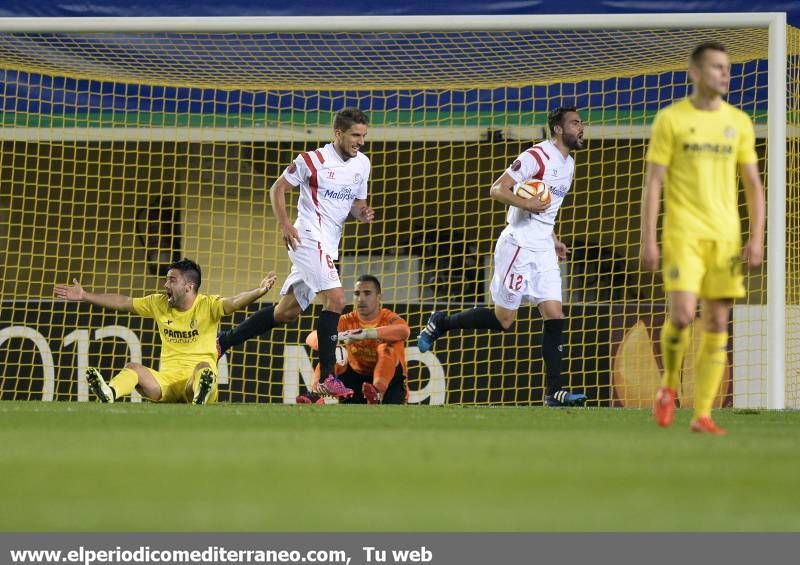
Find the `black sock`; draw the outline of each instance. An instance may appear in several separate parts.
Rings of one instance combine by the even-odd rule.
[[[219,341],[221,349],[225,351],[231,347],[242,344],[249,339],[255,336],[263,334],[280,324],[274,319],[274,305],[270,305],[257,311],[235,327],[227,332],[222,332],[219,336]]]
[[[483,307],[466,310],[446,317],[441,325],[443,330],[447,331],[458,329],[488,329],[494,331],[505,331],[496,316],[494,310]]]
[[[561,371],[561,364],[563,351],[562,342],[562,335],[564,323],[563,319],[544,320],[544,329],[542,339],[542,354],[545,365],[546,380],[545,380],[547,395],[552,395],[557,391],[563,387]]]
[[[317,332],[319,348],[318,351],[320,371],[320,382],[324,381],[328,375],[334,374],[336,340],[338,333],[338,322],[341,314],[332,311],[324,310],[321,311],[317,321]]]

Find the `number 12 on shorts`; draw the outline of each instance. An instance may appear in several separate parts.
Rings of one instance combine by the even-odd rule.
[[[521,274],[510,273],[508,276],[509,281],[508,286],[509,289],[519,291],[522,285],[522,280],[523,278]]]

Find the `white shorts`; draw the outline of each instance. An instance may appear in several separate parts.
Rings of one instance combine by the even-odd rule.
[[[491,295],[495,304],[510,310],[517,310],[522,302],[529,302],[535,305],[549,300],[562,302],[561,275],[554,246],[546,250],[534,251],[520,247],[504,238],[497,241],[494,256],[494,272],[491,284]]]
[[[325,250],[319,242],[308,239],[302,239],[300,246],[297,250],[292,250],[288,252],[292,264],[292,268],[281,289],[280,294],[287,295],[291,288],[300,307],[304,310],[310,305],[318,292],[342,286],[339,276],[330,253]]]

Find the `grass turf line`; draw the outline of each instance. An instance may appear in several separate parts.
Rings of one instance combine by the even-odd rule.
[[[240,405],[186,406],[182,405],[0,402],[0,499],[9,511],[0,513],[0,531],[792,531],[800,531],[800,490],[796,489],[800,455],[800,412],[716,411],[715,418],[731,433],[722,439],[688,433],[689,411],[678,411],[675,425],[663,430],[653,424],[647,411],[596,409]]]

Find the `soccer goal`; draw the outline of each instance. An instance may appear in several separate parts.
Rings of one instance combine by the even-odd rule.
[[[52,300],[52,285],[78,278],[87,289],[139,296],[159,290],[169,262],[187,255],[203,267],[202,293],[229,295],[253,287],[269,269],[286,276],[289,263],[270,210],[268,188],[296,154],[329,142],[333,111],[358,105],[371,119],[365,152],[373,162],[369,198],[379,217],[374,225],[347,223],[339,266],[346,293],[359,274],[372,273],[383,282],[383,303],[406,318],[413,330],[407,349],[412,403],[540,405],[543,375],[539,352],[540,319],[535,309],[524,307],[513,331],[502,335],[450,334],[431,353],[419,354],[414,337],[433,309],[454,311],[487,303],[493,244],[504,224],[504,210],[487,196],[491,183],[520,152],[546,135],[546,112],[560,105],[577,105],[586,123],[586,147],[576,153],[576,179],[562,209],[557,231],[572,253],[562,265],[567,333],[566,368],[572,387],[586,392],[593,406],[649,407],[662,368],[658,334],[667,306],[658,279],[638,269],[640,205],[645,153],[652,117],[659,108],[688,94],[687,56],[698,42],[717,39],[728,47],[733,65],[730,101],[755,121],[760,164],[768,189],[768,234],[766,267],[747,275],[747,297],[734,306],[728,366],[719,405],[739,407],[800,407],[800,152],[798,143],[800,34],[776,13],[633,15],[123,19],[85,18],[0,19],[1,102],[0,235],[5,250],[0,261],[0,399],[88,400],[84,369],[92,365],[111,375],[131,359],[157,368],[158,340],[151,321]],[[299,322],[234,350],[220,369],[222,402],[288,402],[311,377],[311,355],[303,343],[314,316],[305,315]],[[692,357],[699,339],[695,331],[680,390],[684,407],[693,403]],[[278,300],[276,289],[265,300]]]

